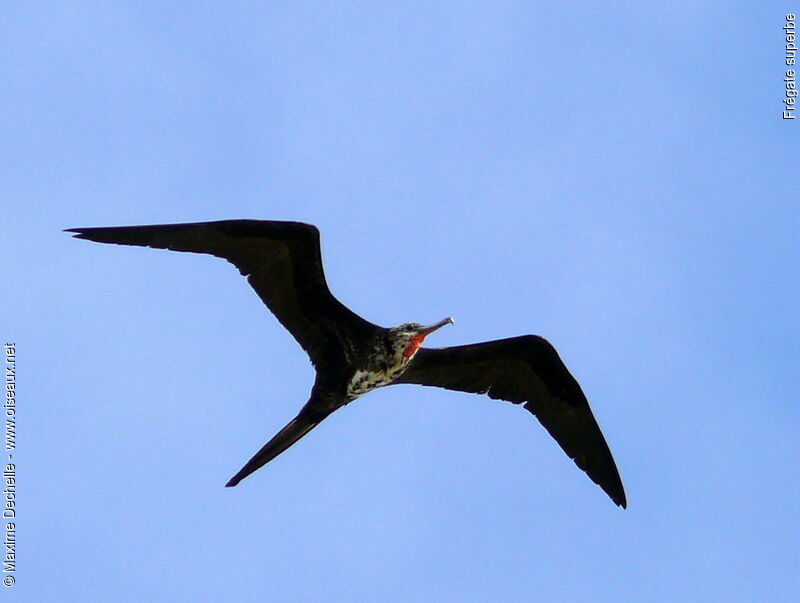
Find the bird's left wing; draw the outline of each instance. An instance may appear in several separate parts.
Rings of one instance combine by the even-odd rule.
[[[224,221],[179,224],[67,229],[78,238],[105,243],[151,247],[177,251],[210,254],[227,260],[238,268],[265,304],[305,350],[315,364],[332,354],[342,354],[342,340],[374,332],[377,327],[354,313],[335,298],[328,289],[321,258],[318,229],[313,225],[295,222],[248,220],[228,220]]]
[[[529,335],[463,346],[436,349],[420,348],[407,370],[394,382],[426,385],[473,393],[487,394],[492,398],[520,404],[537,417],[570,458],[621,507],[625,508],[627,503],[623,486],[612,455],[579,385],[569,372],[550,343],[540,337]]]

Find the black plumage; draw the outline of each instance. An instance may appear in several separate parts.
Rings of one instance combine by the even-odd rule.
[[[268,442],[251,459],[226,485],[233,486],[295,443],[332,412],[370,390],[395,383],[421,384],[485,395],[519,404],[535,415],[573,461],[619,505],[626,507],[625,493],[613,459],[581,388],[548,342],[541,337],[530,335],[469,345],[437,349],[421,348],[420,343],[433,331],[453,321],[449,318],[428,327],[413,322],[386,329],[365,320],[344,306],[329,291],[323,271],[317,227],[304,223],[246,220],[166,225],[68,229],[78,238],[105,243],[142,246],[214,255],[233,263],[272,312],[309,355],[317,375],[309,399],[295,418]]]

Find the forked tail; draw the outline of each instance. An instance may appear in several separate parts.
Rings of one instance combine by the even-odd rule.
[[[243,479],[283,452],[308,433],[328,415],[307,412],[305,408],[295,418],[282,429],[257,452],[226,485],[226,487],[234,487]]]

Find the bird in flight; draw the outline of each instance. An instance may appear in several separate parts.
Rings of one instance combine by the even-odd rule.
[[[626,508],[626,496],[613,457],[581,389],[550,343],[540,336],[529,335],[446,348],[421,348],[428,335],[453,321],[450,317],[428,326],[413,322],[386,329],[363,319],[337,300],[329,290],[323,271],[318,228],[309,224],[281,221],[229,220],[185,224],[67,229],[77,238],[104,243],[139,246],[214,255],[234,264],[264,303],[307,353],[317,373],[309,399],[296,416],[271,439],[225,484],[230,488],[289,448],[336,410],[376,388],[396,384],[418,384],[480,394],[521,405],[535,416],[572,460],[620,506]]]

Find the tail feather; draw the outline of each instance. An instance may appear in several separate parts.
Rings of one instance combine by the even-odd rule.
[[[242,480],[274,458],[283,452],[308,433],[321,422],[324,417],[316,416],[312,418],[301,411],[299,415],[283,428],[271,439],[244,465],[240,471],[227,482],[226,487],[234,487]]]

